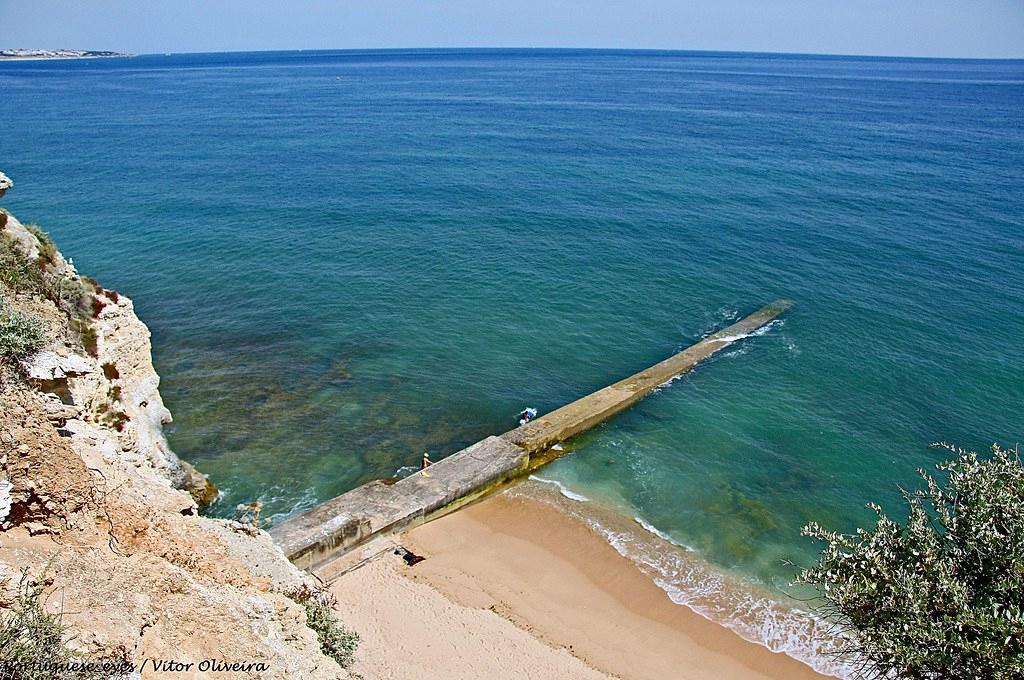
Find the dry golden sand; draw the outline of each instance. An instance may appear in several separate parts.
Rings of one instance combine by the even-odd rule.
[[[796,680],[824,677],[786,656],[747,641],[670,600],[664,592],[585,525],[545,503],[519,495],[502,494],[410,531],[399,539],[403,545],[428,559],[411,568],[390,553],[344,576],[333,585],[345,620],[364,636],[356,670],[374,679],[567,678],[681,679],[752,680],[768,678]]]

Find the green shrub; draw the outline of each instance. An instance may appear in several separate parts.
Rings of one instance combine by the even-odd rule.
[[[41,349],[47,340],[40,321],[6,305],[0,300],[0,362],[12,363]]]
[[[948,477],[944,482],[921,470],[924,488],[903,493],[910,510],[905,524],[889,518],[877,504],[868,506],[877,513],[877,526],[850,534],[832,533],[813,523],[804,528],[805,534],[826,544],[817,565],[801,572],[800,581],[818,586],[827,603],[821,611],[851,634],[850,659],[862,662],[862,676],[875,678],[1016,680],[1024,676],[1024,468],[1017,453],[994,446],[989,460],[945,444],[936,445],[954,451],[958,457],[936,467]]]
[[[7,286],[11,291],[18,293],[24,292],[29,293],[44,294],[47,286],[44,274],[37,264],[27,257],[13,238],[6,234],[0,234],[0,282]]]
[[[23,251],[18,243],[10,235],[2,234],[0,238],[0,282],[16,293],[36,294],[51,300],[69,316],[87,316],[91,314],[91,304],[93,288],[82,280],[63,278],[32,261]]]
[[[48,234],[40,229],[37,224],[24,224],[25,228],[36,237],[39,243],[39,257],[41,265],[54,264],[56,260],[56,246]]]
[[[334,607],[337,603],[333,595],[325,588],[304,585],[287,594],[291,599],[304,607],[306,611],[307,624],[317,635],[323,653],[334,660],[343,668],[348,668],[352,665],[359,640],[359,634],[342,626],[334,614]]]
[[[72,279],[58,276],[48,264],[33,261],[24,253],[18,243],[9,234],[0,234],[0,282],[13,292],[39,295],[52,301],[69,317],[71,328],[79,334],[84,348],[93,356],[97,355],[97,332],[87,320],[100,312],[105,304],[95,305],[94,301],[97,288],[96,282],[88,278]],[[33,225],[27,225],[40,240],[40,253],[50,252],[44,248],[51,248],[55,258],[56,250],[48,236]],[[7,358],[0,352],[0,359]]]

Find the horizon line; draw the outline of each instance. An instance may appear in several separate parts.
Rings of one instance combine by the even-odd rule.
[[[965,61],[1024,61],[1024,55],[997,57],[951,56],[813,52],[715,49],[698,49],[651,47],[583,47],[549,46],[405,46],[401,47],[323,47],[256,49],[176,51],[131,52],[107,49],[66,48],[30,48],[0,47],[0,51],[9,50],[40,50],[57,51],[61,50],[99,52],[109,51],[118,52],[128,57],[216,54],[280,53],[295,52],[389,52],[430,51],[495,51],[506,50],[529,51],[573,51],[685,53],[715,55],[755,55],[799,57],[894,59]]]

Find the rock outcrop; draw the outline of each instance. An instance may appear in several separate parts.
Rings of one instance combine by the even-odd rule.
[[[123,456],[138,464],[144,459],[176,488],[188,491],[199,504],[206,505],[216,498],[217,491],[207,477],[179,459],[169,446],[161,428],[172,419],[158,392],[159,378],[152,364],[149,329],[136,317],[132,301],[127,297],[97,286],[92,306],[94,319],[90,323],[95,339],[85,356],[65,344],[38,353],[21,362],[23,370],[35,386],[61,400],[80,407],[111,424],[117,425],[118,444]],[[33,259],[41,258],[42,242],[14,217],[9,215],[4,234],[13,240]],[[78,271],[56,250],[49,257],[48,269],[60,280],[81,281]],[[56,327],[65,322],[55,307],[49,321]]]
[[[321,652],[316,633],[307,626],[304,608],[285,595],[312,578],[289,563],[264,532],[251,526],[199,516],[198,502],[209,502],[216,491],[199,472],[173,455],[161,428],[171,418],[158,392],[159,379],[151,363],[149,330],[135,315],[131,299],[97,285],[86,332],[69,326],[69,317],[48,299],[3,289],[5,302],[42,322],[47,339],[46,348],[23,361],[18,375],[9,367],[0,385],[0,604],[22,570],[49,584],[48,608],[59,608],[75,636],[71,644],[91,656],[134,660],[136,667],[145,659],[171,659],[196,664],[175,677],[347,678],[349,674]],[[45,244],[10,215],[2,232],[34,260],[44,254]],[[204,672],[197,664],[208,659],[229,663],[264,663],[268,670],[257,674]],[[66,281],[80,281],[77,271],[57,253],[48,253],[47,268]]]

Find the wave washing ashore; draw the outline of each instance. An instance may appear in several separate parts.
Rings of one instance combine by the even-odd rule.
[[[660,387],[665,388],[699,364],[736,341],[761,336],[792,303],[779,300],[662,362],[542,416],[520,421],[520,428],[480,442],[433,466],[425,453],[423,470],[398,480],[369,483],[272,528],[271,535],[293,563],[313,570],[326,580],[350,568],[352,548],[368,543],[378,544],[395,531],[428,521],[465,504],[510,478],[551,460],[553,443],[556,457],[565,452],[561,443],[599,424]],[[684,605],[716,622],[724,623],[750,641],[762,644],[775,653],[784,652],[811,665],[836,674],[846,673],[846,667],[825,661],[828,655],[836,656],[835,640],[822,633],[823,624],[806,612],[776,604],[767,594],[756,599],[735,580],[716,575],[696,559],[683,560],[671,550],[681,545],[638,516],[635,521],[649,533],[645,542],[630,531],[610,528],[617,525],[612,508],[573,514],[582,533],[604,539],[623,557],[631,561],[668,594],[674,605]],[[555,486],[563,497],[586,504],[588,497],[574,493],[558,481],[532,476],[532,480]],[[372,547],[370,559],[390,551]],[[362,548],[354,564],[361,565],[368,549]],[[532,504],[532,514],[551,515],[552,510],[537,512],[539,505]],[[339,586],[342,598],[352,594]]]
[[[401,535],[401,545],[426,559],[410,568],[389,546],[371,545],[372,559],[341,575],[332,585],[344,618],[360,629],[364,643],[357,655],[355,670],[404,680],[484,677],[509,680],[527,675],[536,680],[559,680],[566,678],[649,680],[668,678],[699,680],[711,677],[732,680],[810,680],[824,677],[791,657],[749,641],[673,602],[650,579],[638,554],[608,545],[592,515],[575,516],[559,506],[557,497],[536,484],[528,483]]]
[[[761,594],[783,601],[796,564],[810,563],[815,548],[798,533],[809,520],[844,531],[871,520],[867,500],[893,508],[917,469],[938,461],[925,445],[941,439],[982,451],[994,440],[1012,445],[1024,430],[1024,282],[1020,216],[1024,177],[1024,62],[612,51],[431,50],[187,55],[0,63],[5,104],[5,167],[20,183],[4,205],[43,224],[84,270],[136,300],[139,314],[151,329],[162,394],[176,421],[167,434],[175,451],[215,479],[226,495],[216,514],[257,499],[277,521],[431,455],[433,461],[513,425],[512,417],[528,404],[546,412],[688,345],[740,316],[739,303],[785,297],[800,301],[786,319],[571,444],[573,452],[539,474],[590,500],[568,507],[596,517],[610,507],[622,516],[602,523],[666,589],[751,638],[801,651]],[[708,601],[677,572],[703,583],[724,582],[725,605]],[[692,552],[661,543],[634,516]]]
[[[518,487],[507,494],[512,498],[520,498],[541,516],[553,511],[563,514],[605,541],[640,573],[657,585],[673,604],[686,607],[709,620],[732,631],[745,640],[765,647],[773,652],[785,654],[805,664],[819,673],[844,678],[853,676],[854,666],[836,657],[842,642],[833,626],[814,615],[807,606],[795,599],[787,601],[778,594],[713,566],[695,555],[693,549],[679,542],[638,516],[629,520],[622,509],[596,505],[583,495],[573,491],[560,482],[533,476],[534,481],[557,488],[557,495],[529,484]]]

